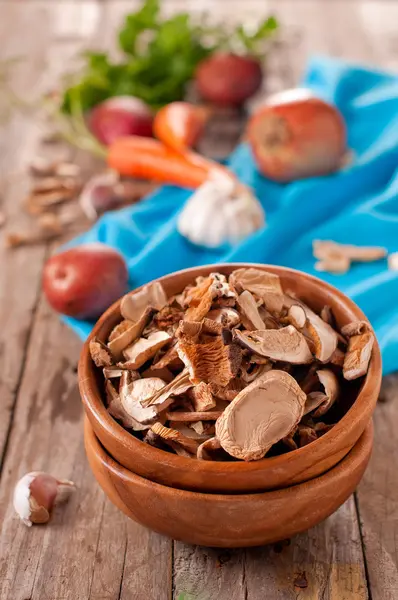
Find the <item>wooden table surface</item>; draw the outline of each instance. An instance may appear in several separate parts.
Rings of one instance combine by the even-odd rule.
[[[108,502],[93,478],[85,458],[82,431],[82,412],[75,373],[81,343],[48,307],[42,295],[40,281],[43,262],[54,248],[45,245],[6,251],[0,231],[0,525],[0,600],[310,600],[398,600],[398,379],[387,377],[375,417],[376,443],[369,468],[357,492],[326,522],[291,540],[290,544],[236,551],[220,551],[187,545],[158,536],[129,520]],[[267,87],[271,91],[296,84],[310,53],[325,53],[393,70],[398,68],[398,3],[392,1],[318,0],[165,0],[165,10],[206,8],[222,19],[234,19],[276,12],[294,43],[271,58],[268,70]],[[101,1],[87,0],[46,0],[4,1],[0,3],[0,57],[25,56],[15,69],[12,84],[17,92],[30,101],[56,84],[61,74],[73,66],[77,52],[88,46],[109,47],[122,16],[137,3],[126,0]],[[20,207],[29,184],[25,168],[37,153],[41,131],[35,114],[17,112],[0,131],[0,209],[8,216],[4,231],[22,228],[30,223]],[[20,476],[33,469],[46,471],[76,481],[77,491],[66,506],[57,508],[50,525],[27,528],[14,516],[11,501],[13,487]],[[236,140],[237,132],[231,130],[229,144]],[[295,585],[305,579],[308,587]]]

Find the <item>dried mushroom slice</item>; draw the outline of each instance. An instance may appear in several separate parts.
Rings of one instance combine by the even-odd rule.
[[[249,332],[245,333],[238,330],[233,331],[236,338],[240,344],[257,354],[275,360],[295,364],[306,364],[312,362],[313,358],[306,340],[304,336],[291,325],[287,326],[277,330],[276,329]]]
[[[370,262],[382,259],[387,255],[387,250],[381,247],[361,246],[342,244],[328,240],[313,240],[313,251],[314,257],[320,260],[329,261],[342,257],[346,258],[349,262]]]
[[[157,310],[161,310],[167,303],[167,297],[162,285],[160,282],[155,282],[144,286],[139,292],[137,292],[128,294],[124,296],[121,302],[120,309],[123,318],[135,322],[139,321],[146,309],[150,307]]]
[[[299,440],[299,447],[303,447],[314,441],[318,439],[317,433],[314,428],[310,427],[311,426],[299,424],[297,432]]]
[[[342,327],[341,331],[342,335],[349,338],[353,336],[360,335],[371,331],[370,324],[366,321],[356,321],[348,324]]]
[[[135,341],[141,334],[152,316],[154,312],[152,308],[147,308],[141,316],[139,320],[135,323],[127,320],[123,321],[113,330],[109,339],[108,346],[109,349],[116,360],[121,360],[123,356],[123,351]],[[126,322],[129,326],[124,325]],[[119,325],[123,325],[122,329]],[[110,337],[114,334],[112,338]]]
[[[277,275],[269,272],[254,268],[243,268],[235,270],[230,276],[229,283],[235,288],[237,292],[248,291],[262,299],[267,310],[273,313],[280,313],[283,307],[283,292],[280,279]]]
[[[134,324],[132,321],[124,319],[113,328],[108,338],[108,344],[112,341],[118,337],[128,329]]]
[[[200,445],[198,441],[183,435],[180,431],[168,428],[164,426],[159,423],[155,423],[151,428],[154,433],[158,435],[169,445],[174,449],[176,449],[175,444],[192,455],[196,455],[198,447]]]
[[[229,402],[231,402],[245,386],[245,382],[241,379],[236,377],[229,382],[227,386],[220,386],[213,383],[210,384],[210,388],[213,395],[219,400],[223,400]]]
[[[334,403],[338,397],[339,393],[339,383],[337,378],[333,371],[329,369],[318,369],[317,374],[319,380],[324,389],[326,398],[313,413],[313,417],[319,417],[325,414],[331,407]]]
[[[272,370],[242,390],[226,409],[216,423],[216,435],[225,451],[234,457],[248,461],[261,459],[275,443],[290,434],[300,421],[303,415],[306,396],[302,391],[294,378],[284,371]]]
[[[344,274],[350,270],[351,262],[349,258],[343,255],[331,255],[328,259],[322,260],[317,261],[314,266],[315,270],[319,272],[325,272],[338,275],[339,274]]]
[[[218,297],[223,295],[223,286],[227,285],[225,277],[217,274],[210,274],[208,277],[198,280],[197,285],[188,292],[185,300],[189,307],[185,314],[185,319],[189,321],[200,321],[207,315],[211,308],[213,300]]]
[[[108,367],[104,367],[103,370],[103,374],[105,379],[110,379],[119,378],[122,376],[123,370],[115,366],[112,366]]]
[[[187,437],[196,440],[200,443],[212,438],[214,435],[214,424],[212,427],[212,431],[208,424],[204,425],[202,421],[203,433],[198,433],[194,427],[195,423],[187,423],[175,421],[169,421],[169,427],[178,431]]]
[[[196,385],[202,382],[226,386],[231,379],[236,375],[239,369],[241,360],[241,351],[235,344],[225,345],[221,336],[217,335],[210,338],[210,340],[203,343],[197,343],[195,339],[181,332],[177,344],[177,351],[180,358],[188,369],[190,378],[193,384]]]
[[[155,332],[150,334],[147,339],[143,338],[140,338],[131,345],[126,348],[123,352],[124,357],[128,363],[128,367],[132,369],[139,369],[144,363],[155,355],[157,351],[170,341],[172,338],[165,332]]]
[[[214,399],[209,385],[203,382],[193,387],[189,391],[189,396],[192,402],[195,411],[206,411],[210,410],[215,407],[216,403],[215,399]]]
[[[297,304],[293,304],[293,305],[289,307],[287,317],[291,325],[293,325],[296,329],[300,330],[304,328],[306,324],[307,320],[306,312],[302,306]]]
[[[167,305],[154,315],[152,320],[149,324],[144,331],[144,335],[148,335],[154,331],[162,330],[166,331],[170,334],[174,333],[177,327],[179,322],[184,318],[184,313],[181,309]]]
[[[152,397],[158,391],[165,387],[165,382],[158,378],[147,378],[143,379],[139,379],[127,385],[121,385],[120,395],[120,399],[124,409],[129,416],[141,425],[147,425],[152,423],[156,419],[159,412],[172,403],[171,399],[167,399],[163,402],[156,402],[148,407],[143,407],[141,403]]]
[[[217,420],[221,415],[223,411],[212,411],[192,412],[175,411],[169,412],[166,415],[167,420],[183,422],[190,423],[194,423],[202,420],[213,421]]]
[[[167,383],[170,383],[174,378],[174,374],[170,370],[165,367],[159,369],[152,366],[142,372],[141,376],[144,378],[149,378],[153,377],[161,379]]]
[[[111,416],[120,421],[123,426],[128,429],[139,430],[143,430],[148,428],[148,426],[143,426],[130,416],[125,410],[121,401],[120,394],[116,390],[110,380],[106,380],[106,392],[108,404],[107,410]]]
[[[173,370],[176,369],[180,369],[184,367],[184,365],[178,355],[177,350],[176,343],[174,345],[167,349],[161,358],[157,359],[157,354],[155,357],[154,362],[152,366],[156,369],[161,369],[166,367]]]
[[[213,460],[217,459],[217,455],[222,448],[220,443],[217,438],[214,437],[204,442],[197,448],[197,458],[200,460]]]
[[[326,394],[322,392],[318,391],[313,391],[315,392],[311,392],[307,395],[307,399],[305,405],[304,411],[304,415],[309,414],[323,404],[323,403],[327,402],[328,398]]]
[[[371,357],[374,340],[373,334],[370,330],[359,335],[355,335],[349,338],[348,347],[345,356],[343,368],[343,375],[346,380],[352,380],[367,374],[369,364]]]
[[[335,319],[331,308],[327,305],[325,305],[322,309],[320,313],[320,317],[328,324],[332,327],[336,326],[335,325]]]
[[[147,399],[142,402],[142,406],[149,406],[153,404],[165,402],[170,396],[177,396],[185,393],[189,389],[191,388],[193,384],[190,380],[188,370],[185,370],[177,376],[175,378],[173,381],[166,385],[160,390],[154,394],[151,398]]]
[[[224,327],[230,329],[239,325],[240,323],[240,315],[235,309],[227,307],[222,308],[213,309],[207,314],[207,318],[215,321],[220,324]]]
[[[256,379],[268,371],[272,369],[273,364],[269,361],[268,363],[262,364],[249,363],[248,368],[245,369],[241,367],[241,379],[245,384],[252,383]]]
[[[336,349],[332,355],[329,360],[330,363],[341,368],[343,367],[344,363],[345,355],[343,351],[338,348],[336,348]]]
[[[238,296],[237,301],[243,325],[246,330],[263,330],[265,327],[263,320],[262,320],[258,310],[257,304],[253,296],[248,290],[244,291]]]
[[[89,343],[89,349],[91,357],[93,361],[97,367],[110,367],[113,362],[112,356],[108,349],[106,345],[101,342],[101,341],[94,337]]]

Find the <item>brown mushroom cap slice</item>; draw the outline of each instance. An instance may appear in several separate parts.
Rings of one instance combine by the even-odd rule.
[[[127,414],[133,419],[139,423],[145,425],[154,421],[157,417],[159,411],[165,409],[171,403],[171,399],[168,399],[163,402],[156,402],[148,407],[143,407],[141,403],[154,395],[156,392],[165,387],[165,382],[158,378],[147,378],[136,380],[129,384],[121,386],[120,395],[121,402]]]
[[[212,337],[208,336],[208,341],[201,343],[197,343],[195,339],[182,330],[177,343],[177,351],[180,358],[188,369],[191,381],[195,385],[201,382],[210,383],[214,383],[225,387],[231,379],[237,374],[241,361],[241,349],[235,344],[225,345],[221,336],[217,335]],[[184,322],[184,327],[195,324]]]
[[[242,319],[242,322],[246,330],[262,330],[266,327],[259,313],[258,309],[257,304],[253,296],[249,291],[245,290],[238,296],[237,300],[237,304],[239,308]]]
[[[354,321],[342,327],[341,332],[342,335],[349,338],[356,335],[360,335],[371,330],[369,323],[366,321]]]
[[[163,402],[171,396],[175,396],[180,395],[184,393],[192,387],[192,383],[189,378],[189,374],[187,369],[186,369],[174,378],[174,380],[167,384],[162,389],[158,391],[151,397],[143,401],[141,405],[145,407],[154,404]]]
[[[213,396],[209,385],[203,382],[202,382],[197,385],[193,387],[189,390],[189,396],[192,402],[195,411],[206,411],[211,409],[216,406],[216,402]]]
[[[155,355],[157,351],[170,341],[172,339],[170,335],[162,331],[151,333],[146,340],[146,338],[140,338],[122,352],[131,369],[139,369],[144,363]]]
[[[337,346],[338,340],[337,332],[327,323],[305,304],[295,298],[285,295],[284,300],[285,306],[290,308],[293,305],[300,305],[305,311],[307,318],[307,323],[306,328],[310,336],[314,343],[314,350],[316,358],[321,362],[325,363],[329,361]]]
[[[126,294],[121,301],[120,310],[123,318],[135,322],[139,321],[142,315],[148,307],[150,307],[159,310],[167,304],[167,297],[162,285],[160,282],[153,282],[153,283],[146,285],[139,291],[134,293]]]
[[[212,454],[221,449],[221,445],[219,441],[216,437],[214,437],[205,441],[198,447],[197,452],[197,458],[200,460],[214,460]]]
[[[147,308],[140,317],[137,322],[128,321],[124,321],[115,328],[112,333],[118,332],[117,328],[121,325],[124,326],[118,331],[120,331],[119,335],[110,336],[108,344],[109,349],[116,360],[121,360],[123,351],[139,337],[155,311],[151,308]],[[126,322],[128,326],[124,325]]]
[[[283,292],[279,276],[272,273],[255,268],[242,268],[236,270],[230,275],[229,280],[230,284],[239,292],[248,291],[262,299],[267,309],[273,313],[279,313],[283,306]]]
[[[343,375],[346,380],[352,380],[367,374],[369,364],[371,357],[374,340],[373,332],[370,330],[360,335],[355,335],[349,338],[348,347],[345,356],[343,368]]]
[[[263,356],[276,360],[286,362],[293,364],[306,364],[312,362],[313,358],[307,343],[305,337],[291,325],[277,330],[273,329],[245,333],[235,329],[234,335],[240,344],[257,354]]]
[[[113,364],[112,356],[109,350],[106,345],[101,342],[101,341],[94,337],[89,343],[89,349],[91,357],[93,361],[97,367],[109,367]]]
[[[302,391],[294,378],[284,371],[272,370],[242,390],[226,409],[216,423],[216,435],[225,451],[236,458],[248,461],[262,458],[275,443],[287,436],[296,426],[302,418],[306,400],[306,396]]]
[[[307,399],[305,405],[304,411],[304,415],[308,414],[315,410],[321,405],[328,400],[328,398],[325,393],[318,391],[314,391],[307,394]]]
[[[306,324],[307,320],[307,316],[305,311],[302,306],[297,304],[293,304],[293,305],[289,307],[287,316],[289,321],[295,328],[299,330],[304,328]]]
[[[214,309],[207,314],[207,318],[215,321],[225,327],[230,329],[239,325],[240,321],[240,315],[235,309],[227,307],[222,308]]]
[[[387,254],[387,250],[381,247],[361,246],[346,244],[342,244],[328,240],[313,240],[313,253],[316,259],[328,261],[341,256],[349,260],[347,261],[364,262],[370,262],[384,258]]]
[[[122,404],[120,394],[116,390],[110,380],[106,380],[106,392],[108,404],[107,409],[110,415],[116,419],[120,421],[125,428],[132,429],[138,431],[148,429],[149,425],[146,426],[141,424],[130,416],[126,411]]]
[[[198,448],[200,444],[197,440],[187,437],[177,430],[165,427],[160,423],[155,423],[151,428],[152,431],[158,435],[168,444],[174,449],[176,450],[175,444],[176,444],[192,455],[196,455]]]

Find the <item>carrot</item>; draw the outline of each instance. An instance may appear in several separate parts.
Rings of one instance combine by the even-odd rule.
[[[165,147],[162,143],[152,139],[133,136],[124,138],[119,138],[109,146],[107,159],[108,165],[122,175],[154,180],[164,183],[179,185],[183,187],[197,188],[206,180],[210,171],[214,168],[213,164],[205,159],[201,160],[197,165],[184,156],[180,155]]]
[[[190,148],[198,141],[203,131],[206,122],[210,115],[210,111],[204,107],[196,106],[186,102],[172,102],[159,110],[154,118],[153,129],[155,136],[167,146],[177,152],[181,153]]]

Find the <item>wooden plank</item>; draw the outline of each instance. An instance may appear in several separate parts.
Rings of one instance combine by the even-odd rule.
[[[4,600],[107,600],[138,598],[143,585],[148,592],[148,599],[165,600],[169,597],[171,582],[171,542],[146,530],[130,521],[108,502],[96,483],[85,459],[82,435],[82,410],[76,382],[76,364],[80,343],[41,300],[30,343],[25,371],[18,399],[8,453],[6,459],[0,494],[0,597]],[[78,488],[67,505],[58,507],[50,524],[40,527],[26,528],[15,517],[11,503],[12,490],[18,478],[30,470],[43,470],[74,481]]]
[[[193,600],[256,600],[260,598],[272,598],[272,600],[294,600],[302,597],[309,600],[364,600],[368,599],[367,586],[360,537],[353,496],[334,515],[313,529],[292,539],[288,546],[283,543],[259,548],[231,551],[199,548],[176,543],[174,552],[175,560],[175,600],[183,593]]]
[[[0,407],[0,468],[7,439],[22,370],[24,364],[32,319],[36,309],[40,284],[42,267],[47,251],[45,245],[19,249],[12,251],[5,248],[4,240],[8,232],[21,232],[31,227],[32,221],[23,211],[22,204],[29,187],[27,168],[32,159],[39,153],[38,144],[42,131],[39,119],[40,110],[32,107],[26,112],[15,111],[0,133],[0,201],[7,220],[0,233],[0,327],[2,334],[0,345],[0,393],[2,400]],[[74,57],[95,29],[95,16],[90,8],[95,7],[95,3],[83,2],[80,6],[68,1],[60,7],[41,1],[22,5],[7,1],[1,5],[0,33],[2,41],[0,61],[19,56],[20,60],[13,68],[10,85],[17,95],[32,103],[37,102],[43,94],[57,84],[66,64]],[[65,156],[65,149],[52,148],[53,158],[59,152]],[[6,94],[2,92],[2,100],[4,105]]]
[[[367,566],[371,589],[372,600],[396,600],[398,593],[398,475],[396,463],[398,436],[396,425],[398,421],[398,375],[392,375],[384,380],[382,389],[381,400],[376,408],[374,420],[375,426],[375,445],[369,466],[357,492],[360,517]]]

